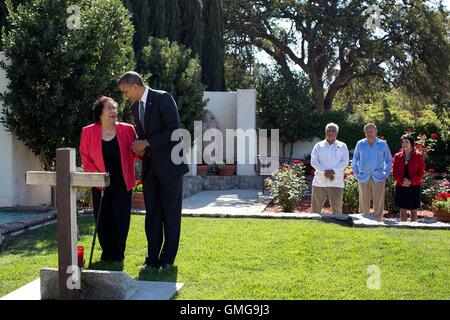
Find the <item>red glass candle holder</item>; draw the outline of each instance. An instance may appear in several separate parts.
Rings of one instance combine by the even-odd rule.
[[[78,246],[77,249],[78,264],[79,268],[83,268],[84,266],[84,247],[82,246]]]

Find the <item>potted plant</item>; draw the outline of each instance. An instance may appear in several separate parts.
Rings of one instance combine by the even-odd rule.
[[[145,210],[145,205],[143,191],[143,187],[142,182],[141,180],[137,180],[135,185],[132,190],[132,208],[135,209]]]
[[[231,176],[235,174],[236,166],[237,165],[231,164],[218,164],[217,167],[218,168],[217,172],[219,176]]]
[[[208,172],[208,165],[204,164],[197,164],[197,175],[202,176],[206,176]]]
[[[216,162],[212,162],[214,163],[208,165],[208,171],[212,173],[214,175],[216,174],[219,168],[219,164],[216,163]]]
[[[437,221],[446,222],[450,222],[450,192],[442,192],[433,200],[432,207],[432,211],[434,215],[434,217]]]

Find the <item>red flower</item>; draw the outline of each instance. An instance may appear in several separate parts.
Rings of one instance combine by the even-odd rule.
[[[413,132],[413,128],[410,127],[405,130],[410,133]]]
[[[437,172],[434,170],[436,169],[431,168],[430,169],[429,167],[428,172],[433,173]]]
[[[298,160],[294,160],[293,164],[294,163],[296,165],[300,164],[300,161]]]
[[[311,169],[310,172],[311,175],[314,175],[315,173],[315,169]]]
[[[417,137],[422,140],[422,139],[426,139],[426,135],[423,133],[422,133]]]
[[[422,150],[422,146],[418,143],[416,143],[415,146],[415,148],[420,150],[421,148]]]
[[[140,179],[139,178],[136,182],[137,186],[138,185],[142,184],[142,180]]]
[[[350,175],[354,176],[354,173],[352,169],[350,172]]]
[[[347,174],[344,173],[344,181],[347,177]]]
[[[438,139],[438,135],[434,133],[432,134],[431,135],[431,139]]]
[[[428,147],[427,146],[423,146],[422,149],[422,150],[427,151],[428,149]]]
[[[444,180],[446,181],[442,184],[447,187],[450,185],[450,182],[448,180]]]

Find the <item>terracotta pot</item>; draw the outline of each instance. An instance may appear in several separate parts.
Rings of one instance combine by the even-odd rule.
[[[234,175],[236,169],[236,165],[225,165],[225,167],[220,169],[218,169],[218,175],[221,176],[230,176]]]
[[[132,208],[135,209],[145,210],[145,207],[144,196],[143,192],[133,192],[132,195]]]
[[[208,165],[202,165],[198,164],[197,167],[197,175],[202,176],[206,176],[208,172]]]
[[[433,209],[432,212],[433,212],[433,216],[436,220],[441,222],[450,223],[450,213],[446,211],[442,210],[437,210]]]

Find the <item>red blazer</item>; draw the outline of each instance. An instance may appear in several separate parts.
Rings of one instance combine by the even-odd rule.
[[[419,152],[414,150],[411,154],[408,164],[408,170],[409,180],[411,181],[411,185],[418,186],[422,184],[422,178],[425,171],[425,165],[424,158],[423,154]],[[401,151],[394,155],[393,162],[393,175],[397,186],[402,186],[403,182],[404,174],[404,169],[405,165],[404,160],[404,153],[405,152]]]
[[[82,129],[80,145],[79,149],[84,171],[89,172],[106,172],[102,151],[102,128],[100,124],[96,123],[87,126]],[[128,191],[134,187],[135,183],[135,177],[134,164],[135,156],[132,151],[132,145],[137,138],[137,136],[134,128],[131,124],[116,122],[116,133],[119,144],[122,168],[125,183]]]

